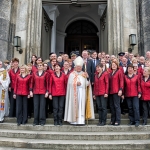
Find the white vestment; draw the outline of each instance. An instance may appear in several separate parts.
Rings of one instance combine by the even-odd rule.
[[[8,88],[10,83],[10,79],[7,71],[6,75],[6,79],[3,80],[3,73],[2,73],[4,70],[4,68],[0,68],[0,84],[1,82],[0,87],[0,107],[2,107],[1,104],[2,100],[1,102],[2,98],[2,90],[6,91],[5,92],[4,103],[4,110],[0,110],[0,121],[3,121],[4,120],[4,116],[8,116],[9,114],[9,103]]]
[[[68,81],[67,90],[66,99],[65,108],[65,112],[64,121],[66,121],[72,124],[85,124],[86,101],[86,89],[89,84],[89,81],[82,75],[84,75],[82,71],[79,73],[78,73],[75,71],[73,71],[70,75]],[[88,119],[94,119],[94,112],[93,101],[91,89],[90,90],[90,111],[91,117]],[[79,86],[77,86],[77,82],[79,82],[82,84]],[[91,86],[88,87],[91,88]]]

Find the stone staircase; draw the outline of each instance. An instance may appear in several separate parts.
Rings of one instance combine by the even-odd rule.
[[[45,126],[32,126],[33,118],[29,119],[29,123],[25,125],[17,126],[15,118],[6,118],[4,123],[0,123],[0,150],[21,150],[40,149],[45,150],[43,149],[56,150],[98,150],[102,149],[109,150],[116,150],[127,149],[131,150],[135,149],[144,150],[150,150],[150,125],[144,126],[140,125],[139,127],[132,126],[128,126],[128,121],[127,115],[122,115],[122,120],[121,125],[117,127],[113,126],[107,125],[103,127],[95,126],[98,122],[98,115],[96,114],[96,120],[90,120],[88,126],[72,126],[65,122],[63,126],[53,126],[53,118],[48,118]],[[110,120],[110,114],[108,114],[108,123]]]

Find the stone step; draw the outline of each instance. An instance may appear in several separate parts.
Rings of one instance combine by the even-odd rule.
[[[45,126],[39,126],[41,125],[34,126],[31,124],[22,125],[18,126],[17,125],[16,123],[1,123],[0,126],[0,130],[8,129],[9,130],[20,130],[37,131],[43,131],[60,132],[133,132],[150,131],[150,125],[142,126],[141,124],[139,127],[123,125],[117,126],[113,126],[109,125],[103,126],[90,125],[86,126],[76,126],[68,125],[58,126],[50,125],[46,124]]]
[[[16,118],[13,118],[5,117],[5,122],[16,123]],[[91,125],[89,124],[97,125],[99,121],[99,119],[95,119],[91,120],[88,120],[88,124]],[[123,125],[127,125],[129,123],[129,119],[121,119],[121,124]],[[54,124],[54,122],[53,118],[50,118],[46,119],[46,124]],[[30,118],[32,119],[28,119],[28,123],[32,124],[34,120],[34,118]],[[69,125],[69,123],[68,122],[64,122],[63,120],[63,124],[65,125]],[[107,119],[106,125],[107,124],[111,123],[110,122],[110,119]],[[150,124],[150,119],[148,119],[147,124]],[[142,119],[140,119],[140,123],[142,123]],[[85,123],[87,124],[87,120]]]
[[[32,149],[24,148],[20,148],[8,147],[0,147],[0,150],[38,150],[36,149]],[[51,148],[51,150],[52,150],[52,149]]]
[[[150,131],[144,131],[138,132],[140,131],[134,132],[79,132],[64,132],[40,131],[36,132],[38,131],[19,130],[8,130],[4,129],[0,131],[0,137],[18,138],[33,139],[39,139],[56,140],[85,140],[89,141],[96,140],[133,140],[146,140],[150,139]]]
[[[107,141],[109,140],[103,141],[99,141],[73,140],[56,140],[36,139],[12,138],[8,138],[0,137],[0,147],[11,147],[18,148],[39,149],[43,149],[41,150],[47,149],[70,150],[78,150],[76,149],[83,150],[89,149],[92,150],[98,150],[103,149],[112,150],[131,149],[129,150],[138,149],[142,150],[149,149],[150,149],[150,140],[117,140]]]
[[[128,113],[124,114],[126,115],[121,114],[121,118],[124,119],[128,119]],[[108,120],[109,119],[111,118],[111,114],[109,112],[107,115]],[[50,118],[53,118],[53,114],[49,114],[48,116],[48,120]],[[98,119],[99,117],[98,113],[95,113],[95,118]],[[32,113],[32,118],[34,118],[34,115]]]

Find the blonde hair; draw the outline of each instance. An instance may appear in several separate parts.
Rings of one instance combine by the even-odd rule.
[[[25,65],[21,65],[20,68],[20,69],[23,68],[25,69],[25,73],[26,75],[29,74],[28,67],[28,66],[24,64]],[[21,71],[20,74],[21,76]]]
[[[116,58],[115,58],[111,61],[113,62],[117,62],[119,65],[119,60]]]
[[[144,67],[144,70],[147,70],[150,75],[150,67]]]
[[[136,58],[132,58],[132,63],[135,63],[135,60],[137,64],[138,62],[138,60]]]

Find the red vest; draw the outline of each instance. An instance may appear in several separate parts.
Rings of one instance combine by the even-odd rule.
[[[133,97],[138,96],[139,93],[141,93],[140,83],[139,76],[137,75],[133,75],[131,78],[127,75],[125,75],[124,80],[124,96],[127,97]]]
[[[40,77],[38,73],[39,72],[34,72],[32,75],[31,83],[30,88],[31,91],[33,91],[33,94],[46,94],[44,93],[48,92],[49,86],[48,74],[47,73],[43,71],[42,75]]]
[[[142,95],[141,96],[141,100],[148,101],[150,100],[150,78],[145,82],[143,77],[142,76],[140,82],[141,80],[141,91]]]
[[[15,82],[18,75],[19,73],[20,75],[20,69],[18,68],[19,69],[15,72],[17,73],[15,73],[14,69],[12,69],[9,71],[10,81],[11,81],[10,85],[11,89],[14,89]]]
[[[110,73],[109,76],[109,86],[110,84],[109,89],[109,94],[115,94],[119,92],[119,90],[123,90],[124,84],[123,76],[123,72],[119,69],[117,70],[116,71],[114,74]]]
[[[15,82],[14,90],[14,94],[19,95],[29,95],[30,83],[31,79],[31,75],[28,75],[24,77],[21,76],[23,75],[18,75]]]
[[[98,77],[98,74],[95,74],[94,87],[93,94],[96,96],[101,95],[108,94],[109,86],[109,76],[107,72],[108,71],[104,71],[104,73],[103,71],[100,77]]]
[[[66,88],[67,82],[67,78],[65,74],[61,72],[60,75],[60,77],[57,77],[56,73],[52,74],[51,75],[50,80],[49,93],[53,96],[62,96],[66,95]]]

